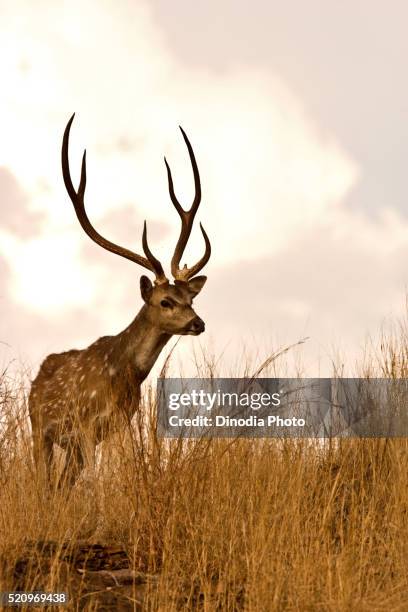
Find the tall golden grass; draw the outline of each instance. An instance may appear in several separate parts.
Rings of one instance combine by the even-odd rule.
[[[53,541],[56,545],[76,541],[120,542],[126,548],[134,570],[157,576],[157,582],[145,595],[143,610],[343,611],[408,610],[408,444],[406,439],[343,439],[330,442],[311,440],[162,440],[155,435],[155,396],[153,388],[145,388],[143,407],[130,430],[117,434],[102,445],[96,472],[84,475],[73,489],[46,493],[36,474],[31,455],[31,444],[24,394],[4,373],[1,381],[0,504],[0,590],[26,589],[71,590],[69,578],[57,553],[45,575],[39,563],[30,563],[17,583],[15,564],[26,552],[28,542]],[[407,336],[402,333],[381,340],[381,355],[370,361],[371,376],[405,377],[408,351]],[[82,599],[80,585],[71,600],[70,609],[99,609],[95,595]],[[214,375],[214,362],[199,363],[200,375]],[[128,597],[128,609],[137,609],[137,598]]]

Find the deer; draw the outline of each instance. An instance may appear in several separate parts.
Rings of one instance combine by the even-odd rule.
[[[199,335],[205,331],[205,323],[192,308],[193,300],[201,291],[208,277],[198,274],[209,260],[211,253],[210,241],[201,223],[200,227],[206,250],[199,261],[190,267],[180,265],[201,200],[201,185],[199,172],[193,149],[184,130],[179,126],[188,151],[193,173],[195,193],[190,210],[183,209],[176,196],[170,167],[165,157],[169,195],[181,221],[181,229],[171,261],[171,272],[174,282],[169,281],[160,262],[152,253],[148,245],[146,220],[144,223],[142,237],[143,256],[111,242],[98,233],[89,220],[84,201],[87,178],[86,165],[86,149],[83,153],[79,186],[77,191],[72,182],[69,163],[69,136],[75,112],[67,123],[63,136],[61,154],[63,181],[81,227],[94,242],[104,249],[142,266],[154,275],[154,283],[145,274],[140,277],[140,292],[143,304],[133,321],[120,334],[101,337],[84,349],[73,349],[61,353],[48,355],[42,363],[36,378],[32,381],[28,404],[32,432],[34,463],[48,484],[52,483],[52,468],[54,444],[65,450],[65,464],[57,484],[60,488],[64,482],[73,487],[83,469],[88,456],[93,462],[97,445],[124,423],[129,423],[140,406],[141,387],[163,349],[172,336]]]

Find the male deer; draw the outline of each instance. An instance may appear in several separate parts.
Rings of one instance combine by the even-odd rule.
[[[145,257],[113,243],[101,236],[91,224],[85,210],[84,197],[86,182],[86,150],[83,155],[79,188],[76,192],[71,179],[68,158],[69,138],[73,115],[66,126],[62,146],[62,170],[65,185],[81,226],[91,239],[103,248],[142,266],[155,274],[154,285],[144,274],[140,280],[140,289],[144,304],[136,317],[125,330],[115,336],[103,336],[87,348],[49,355],[43,362],[31,388],[29,399],[29,411],[33,434],[34,456],[38,468],[50,479],[54,442],[66,450],[65,467],[59,482],[74,483],[83,467],[88,451],[94,459],[95,447],[125,418],[129,423],[139,404],[141,383],[145,380],[161,351],[172,335],[200,335],[206,327],[192,308],[192,301],[206,283],[206,276],[195,276],[205,265],[210,258],[211,248],[207,234],[200,223],[205,243],[205,254],[193,267],[180,267],[180,261],[189,238],[201,198],[201,189],[199,173],[192,147],[184,131],[180,128],[188,150],[194,176],[195,198],[189,211],[184,210],[175,195],[170,167],[165,159],[170,197],[181,219],[181,231],[171,261],[171,272],[175,280],[172,285],[166,277],[162,266],[149,249],[145,221],[142,242]]]

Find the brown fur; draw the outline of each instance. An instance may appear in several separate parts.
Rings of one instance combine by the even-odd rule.
[[[109,432],[130,421],[138,407],[140,398],[140,386],[153,366],[160,352],[173,334],[196,335],[204,331],[204,325],[192,308],[192,299],[205,282],[205,277],[197,277],[183,286],[163,285],[153,287],[147,277],[142,277],[141,285],[145,303],[135,319],[125,330],[116,336],[103,336],[84,350],[72,350],[58,354],[51,354],[43,362],[36,378],[32,384],[29,400],[29,410],[33,432],[35,460],[43,471],[45,467],[49,479],[54,442],[67,450],[66,467],[62,478],[74,482],[83,466],[87,455],[92,459],[96,445],[104,439]],[[172,309],[160,305],[164,298],[172,299]]]

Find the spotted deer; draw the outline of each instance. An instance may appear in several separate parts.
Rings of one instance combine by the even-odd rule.
[[[181,219],[181,230],[171,261],[171,268],[174,284],[168,281],[160,262],[152,253],[148,245],[145,220],[142,237],[144,256],[137,254],[106,239],[94,229],[85,210],[84,199],[86,184],[86,150],[83,154],[79,187],[76,191],[71,180],[68,156],[70,130],[75,114],[65,128],[62,145],[62,170],[64,183],[81,226],[91,239],[103,248],[142,266],[155,275],[154,285],[145,274],[140,277],[140,288],[143,305],[133,321],[118,335],[101,337],[85,349],[68,351],[47,356],[30,388],[29,411],[32,426],[34,459],[39,469],[50,483],[54,442],[66,451],[65,465],[59,482],[74,484],[84,466],[88,453],[94,458],[96,445],[122,422],[130,422],[139,405],[141,384],[146,378],[163,348],[173,335],[198,335],[205,331],[204,321],[193,310],[192,301],[206,283],[206,276],[195,276],[209,260],[211,252],[210,240],[200,222],[200,227],[205,243],[205,253],[197,263],[190,267],[180,267],[180,261],[188,241],[201,199],[200,177],[193,149],[184,131],[180,129],[188,150],[194,178],[195,196],[190,210],[183,210],[175,194],[171,171],[165,157],[170,198]]]

